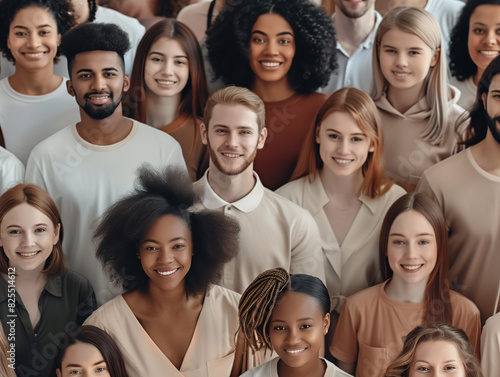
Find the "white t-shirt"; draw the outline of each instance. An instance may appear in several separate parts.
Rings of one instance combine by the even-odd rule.
[[[266,363],[251,369],[244,373],[239,377],[278,377],[278,363],[281,358],[274,358]],[[326,369],[325,373],[323,377],[352,377],[350,375],[339,368],[329,361],[324,359],[322,359],[326,364]]]
[[[450,79],[450,84],[457,88],[461,93],[457,103],[458,105],[467,110],[470,111],[471,107],[475,104],[477,92],[477,87],[474,83],[472,77],[469,78],[463,81],[459,81],[455,76]]]
[[[187,171],[180,146],[171,136],[144,124],[135,121],[132,130],[126,138],[115,144],[103,146],[89,143],[78,134],[75,124],[67,127],[42,142],[35,147],[27,164],[26,181],[35,183],[45,189],[55,201],[60,211],[64,227],[63,249],[67,258],[69,266],[89,279],[94,289],[99,305],[109,300],[122,291],[111,285],[105,275],[100,264],[96,258],[92,235],[99,218],[109,206],[133,190],[137,169],[146,162],[155,168],[176,165],[181,167]]]
[[[13,153],[22,163],[26,164],[31,150],[40,142],[70,124],[80,121],[79,108],[74,98],[69,95],[66,88],[66,77],[62,81],[58,88],[52,92],[44,95],[26,95],[16,92],[11,86],[7,78],[0,81],[0,123],[4,136],[7,150]]]
[[[10,152],[6,150],[2,147],[0,147],[0,195],[4,193],[8,189],[19,183],[22,183],[24,180],[25,168],[23,164]]]
[[[484,376],[492,377],[496,377],[500,376],[500,367],[499,359],[500,351],[500,312],[486,320],[481,336],[481,365],[483,370]]]

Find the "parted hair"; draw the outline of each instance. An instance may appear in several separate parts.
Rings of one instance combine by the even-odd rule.
[[[296,47],[296,51],[287,78],[291,86],[297,93],[304,94],[312,93],[319,88],[327,85],[331,74],[336,67],[336,53],[335,32],[331,18],[327,16],[324,10],[307,0],[254,0],[250,1],[234,0],[228,0],[225,6],[207,33],[207,42],[209,60],[217,78],[221,77],[227,85],[236,85],[251,88],[254,81],[254,73],[249,64],[251,31],[258,17],[264,14],[275,14],[284,18],[290,25],[293,30]]]
[[[234,257],[239,249],[239,227],[238,222],[220,212],[192,208],[196,205],[201,206],[201,197],[193,188],[189,177],[185,171],[174,168],[166,168],[162,170],[154,170],[150,167],[144,166],[138,170],[138,180],[135,192],[125,197],[110,207],[101,218],[94,235],[97,242],[96,254],[112,281],[122,286],[124,290],[146,289],[149,279],[137,257],[140,243],[149,230],[160,217],[167,215],[173,215],[183,220],[191,231],[193,248],[193,255],[190,268],[185,278],[186,291],[188,295],[195,295],[206,291],[209,285],[220,281],[223,265]]]
[[[60,48],[62,53],[66,56],[68,65],[68,71],[71,79],[71,73],[74,60],[76,55],[80,53],[92,51],[109,51],[116,52],[120,59],[124,68],[124,56],[131,46],[128,34],[115,24],[87,22],[84,22],[66,33],[62,37]]]
[[[447,83],[446,57],[442,47],[442,39],[439,25],[431,13],[420,8],[414,7],[397,7],[390,10],[383,18],[376,32],[375,43],[373,50],[374,88],[372,97],[376,101],[386,93],[389,85],[387,80],[383,76],[380,64],[380,54],[382,38],[389,30],[395,29],[418,36],[435,54],[437,52],[439,57],[435,66],[430,67],[422,88],[426,96],[428,107],[431,111],[423,138],[433,144],[438,145],[444,140],[447,133],[452,132],[448,124],[449,102],[451,98],[451,90]]]
[[[75,20],[72,14],[72,7],[70,1],[66,0],[0,0],[0,49],[8,61],[16,63],[7,44],[11,23],[19,11],[29,7],[36,7],[47,10],[53,17],[57,26],[57,33],[62,35],[75,25]],[[59,48],[53,62],[57,62],[60,55],[60,51]]]
[[[318,112],[314,125],[309,131],[299,157],[297,165],[292,175],[292,180],[308,175],[311,182],[315,179],[317,173],[323,168],[324,164],[320,155],[320,146],[316,141],[316,136],[325,118],[335,112],[346,112],[351,115],[363,133],[365,133],[372,144],[374,151],[369,153],[365,162],[362,167],[363,181],[360,192],[372,198],[379,197],[388,191],[394,183],[389,180],[385,174],[383,155],[383,141],[381,123],[377,108],[369,95],[357,88],[347,87],[338,90],[330,95]]]
[[[327,289],[323,282],[318,278],[307,274],[295,274],[289,275],[285,269],[281,268],[274,268],[266,271],[257,276],[242,295],[239,304],[239,316],[240,328],[245,338],[246,348],[251,348],[254,352],[264,348],[271,351],[273,350],[269,336],[269,321],[276,303],[282,294],[288,291],[304,293],[317,299],[324,314],[330,313],[330,297]]]
[[[468,43],[470,23],[470,19],[472,14],[479,5],[500,5],[500,0],[467,0],[451,33],[449,49],[449,62],[450,72],[452,76],[457,78],[458,81],[463,81],[473,76],[477,73],[477,67],[470,56],[468,49]]]
[[[426,326],[419,326],[413,329],[405,338],[403,348],[400,354],[388,367],[383,377],[408,377],[411,364],[414,359],[416,350],[418,346],[426,342],[445,341],[454,344],[459,354],[465,370],[466,377],[483,377],[480,363],[475,355],[474,350],[465,332],[461,329],[456,328],[444,323],[436,323]]]
[[[428,279],[425,289],[423,323],[442,322],[451,323],[452,310],[450,302],[450,294],[448,274],[449,263],[448,236],[448,231],[444,216],[440,207],[430,196],[424,193],[417,193],[407,193],[394,202],[387,212],[383,221],[379,241],[379,259],[382,276],[384,280],[392,278],[393,272],[388,261],[387,253],[391,228],[394,222],[399,215],[408,211],[415,211],[423,215],[431,225],[434,231],[436,240],[437,252],[436,263]]]
[[[89,344],[97,348],[102,356],[110,376],[113,377],[128,377],[122,353],[111,336],[103,330],[92,325],[84,325],[77,329],[74,335],[60,345],[61,350],[56,361],[56,367],[61,369],[66,351],[70,346],[81,343]]]
[[[54,245],[50,256],[47,258],[43,272],[52,275],[64,275],[67,271],[67,262],[62,248],[63,234],[63,224],[57,207],[55,203],[48,193],[41,188],[33,184],[18,184],[5,192],[0,197],[0,223],[2,222],[5,215],[11,210],[19,205],[26,203],[43,213],[52,221],[54,228],[60,225],[58,242]],[[0,246],[0,272],[7,274],[9,265],[9,261],[4,251],[3,246]]]

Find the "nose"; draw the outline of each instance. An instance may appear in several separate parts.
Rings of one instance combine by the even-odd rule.
[[[235,146],[238,144],[238,136],[237,132],[228,132],[226,140],[226,145],[234,147]]]
[[[173,251],[168,248],[161,248],[157,258],[159,263],[166,264],[168,264],[172,262],[173,260]]]
[[[484,39],[484,43],[487,45],[495,45],[497,42],[497,36],[495,32],[495,30],[492,30],[485,34]]]
[[[38,34],[34,33],[33,35],[32,33],[28,39],[28,44],[27,44],[29,48],[33,48],[34,49],[39,47],[41,43],[40,41],[40,37]]]
[[[174,62],[167,60],[163,65],[162,69],[162,73],[167,76],[171,75],[172,73]]]
[[[397,57],[397,61],[396,63],[398,67],[406,67],[407,65],[407,56],[406,58],[405,54],[399,53]]]
[[[105,78],[98,74],[95,74],[92,80],[91,87],[91,88],[97,91],[102,91],[106,86],[106,82]]]
[[[23,244],[23,246],[28,247],[30,247],[34,245],[35,243],[35,237],[32,233],[28,232],[25,232],[23,235],[23,240],[22,238]]]
[[[276,41],[270,40],[269,40],[266,45],[265,50],[265,54],[269,56],[273,56],[278,55],[278,46]]]
[[[290,345],[292,346],[299,343],[300,341],[300,336],[299,329],[297,329],[292,327],[288,329],[286,338],[286,342]]]
[[[411,259],[413,259],[417,257],[417,245],[416,245],[412,243],[408,243],[406,249],[406,258]]]
[[[347,155],[349,152],[350,151],[349,146],[349,141],[345,138],[344,138],[340,140],[338,144],[338,153],[342,155]]]

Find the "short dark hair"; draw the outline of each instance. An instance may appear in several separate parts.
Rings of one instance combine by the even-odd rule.
[[[131,46],[127,33],[118,26],[114,24],[98,23],[85,22],[63,35],[60,48],[62,53],[67,57],[68,69],[70,76],[76,54],[91,51],[112,51],[118,53],[124,69],[124,56]]]
[[[335,32],[332,19],[319,7],[307,0],[255,0],[251,1],[229,0],[211,28],[207,32],[208,56],[216,77],[221,77],[226,84],[249,88],[253,85],[254,75],[249,63],[249,47],[252,28],[259,16],[266,14],[276,14],[284,18],[290,25],[294,31],[296,46],[296,52],[287,76],[291,87],[298,93],[305,94],[312,93],[320,87],[327,85],[331,74],[336,67],[336,47]]]
[[[7,45],[7,41],[11,23],[20,10],[30,7],[38,7],[47,10],[53,17],[56,22],[58,34],[63,34],[75,25],[75,19],[71,12],[72,8],[68,0],[0,0],[0,49],[8,61],[16,63],[12,55],[10,50]],[[59,48],[53,62],[57,62],[60,55]]]
[[[451,75],[461,81],[463,81],[471,77],[477,73],[477,67],[470,56],[468,49],[469,23],[472,14],[478,6],[485,5],[500,5],[500,0],[467,0],[459,17],[451,33],[449,49],[449,64]]]
[[[95,233],[98,244],[96,254],[103,264],[112,281],[121,285],[125,290],[144,289],[147,285],[149,279],[137,257],[140,242],[156,220],[165,215],[172,215],[184,220],[191,232],[193,244],[193,256],[190,268],[185,278],[187,295],[194,295],[205,291],[209,285],[217,283],[221,277],[223,265],[234,257],[239,249],[239,225],[235,220],[221,213],[207,210],[194,210],[194,204],[201,205],[201,196],[193,190],[191,180],[185,171],[169,168],[159,171],[143,166],[138,173],[138,185],[132,194],[122,199],[110,207],[103,216]]]

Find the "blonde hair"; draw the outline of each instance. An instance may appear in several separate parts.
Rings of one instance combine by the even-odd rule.
[[[415,35],[421,39],[434,52],[438,52],[438,59],[435,67],[430,67],[422,89],[427,97],[427,104],[431,112],[423,139],[437,146],[443,141],[448,131],[448,103],[451,97],[451,90],[448,86],[446,57],[442,47],[442,38],[439,26],[433,15],[422,9],[414,7],[396,7],[389,11],[384,17],[377,30],[375,38],[375,45],[373,49],[374,88],[372,96],[376,102],[387,90],[389,85],[382,73],[379,61],[379,56],[382,37],[390,30],[395,29]]]
[[[0,322],[0,354],[2,355],[0,363],[0,374],[1,376],[10,377],[16,377],[16,375],[13,369],[8,366],[9,365],[7,360],[9,348],[9,344],[6,336],[3,330],[3,326]]]

